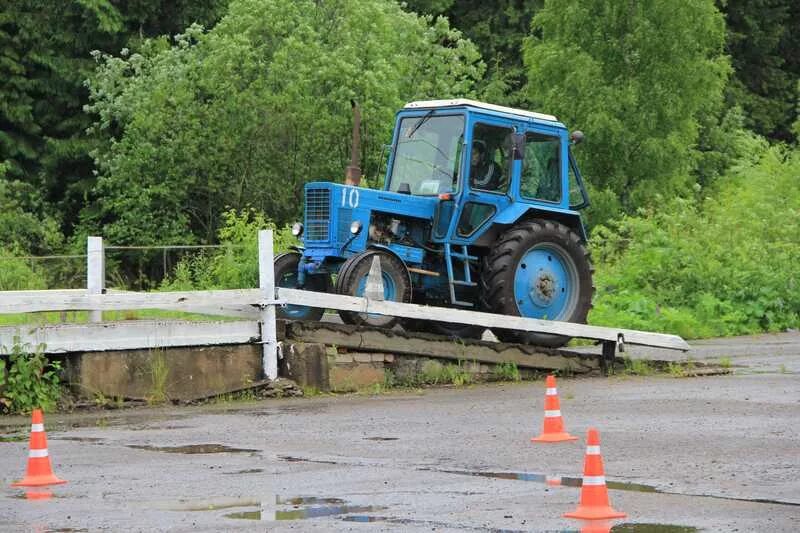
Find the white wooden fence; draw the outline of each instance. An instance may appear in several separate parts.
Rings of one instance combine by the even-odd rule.
[[[299,305],[474,325],[560,335],[597,340],[604,344],[604,353],[627,344],[645,345],[685,351],[690,347],[678,336],[631,330],[509,316],[447,308],[442,308],[364,298],[275,287],[274,282],[272,231],[259,231],[259,289],[143,293],[105,290],[103,239],[89,236],[87,248],[87,290],[0,291],[0,314],[48,311],[90,311],[90,324],[16,327],[0,329],[0,354],[11,345],[11,335],[19,335],[23,342],[46,343],[49,351],[100,351],[114,349],[149,348],[159,346],[188,346],[245,342],[260,342],[263,346],[263,366],[265,377],[276,378],[279,347],[276,336],[276,305]],[[177,323],[165,321],[148,322],[138,321],[101,323],[103,310],[165,309],[251,319],[243,322],[227,322]]]

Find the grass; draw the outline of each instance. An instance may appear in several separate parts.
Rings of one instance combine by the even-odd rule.
[[[495,365],[493,372],[496,379],[502,381],[512,381],[516,382],[521,381],[521,375],[517,365],[513,362],[506,362]]]
[[[637,359],[633,360],[625,357],[624,362],[625,366],[624,373],[629,375],[648,376],[654,374],[656,370],[651,365],[649,361]]]
[[[473,375],[466,369],[463,361],[459,361],[458,364],[442,364],[437,361],[430,360],[424,363],[419,376],[421,383],[433,385],[446,384],[452,384],[458,386],[469,384],[473,382]]]
[[[677,362],[672,362],[668,363],[667,370],[672,377],[679,378],[687,377],[693,374],[695,367],[694,362],[689,358],[685,363]]]
[[[103,321],[149,320],[176,319],[191,321],[206,321],[211,320],[220,321],[232,321],[238,318],[229,317],[155,309],[145,309],[141,310],[109,311],[103,311]],[[5,314],[0,314],[0,326],[41,325],[53,324],[74,323],[80,324],[89,322],[89,311],[71,311],[69,312],[48,312]]]
[[[169,400],[166,390],[169,368],[166,361],[166,357],[163,350],[151,350],[149,353],[149,370],[151,381],[151,387],[146,398],[148,404],[152,405],[164,403]]]
[[[719,360],[719,364],[722,368],[727,369],[731,368],[732,364],[731,358],[729,357],[724,357]]]

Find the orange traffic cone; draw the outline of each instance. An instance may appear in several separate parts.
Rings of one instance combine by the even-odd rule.
[[[29,486],[40,486],[66,483],[66,481],[58,478],[52,472],[50,460],[48,454],[46,434],[44,430],[43,415],[41,409],[35,409],[32,414],[32,420],[28,460],[26,474],[24,479],[11,485],[12,487]]]
[[[531,439],[532,442],[558,442],[575,440],[578,438],[571,435],[564,431],[564,426],[561,414],[555,379],[554,375],[548,375],[546,379],[545,411],[542,434]]]
[[[594,428],[588,428],[587,444],[584,467],[584,472],[579,505],[575,511],[563,514],[564,517],[591,520],[622,518],[627,517],[626,513],[616,511],[610,506],[604,473],[603,463],[600,448],[599,432]]]

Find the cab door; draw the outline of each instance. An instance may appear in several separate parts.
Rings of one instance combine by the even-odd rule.
[[[454,215],[450,224],[448,236],[451,243],[468,245],[478,239],[491,225],[492,220],[511,203],[511,184],[519,175],[520,163],[515,157],[515,143],[517,127],[513,121],[495,117],[474,115],[468,124],[467,134],[465,138],[465,155],[462,173],[465,177],[463,191],[454,207]]]

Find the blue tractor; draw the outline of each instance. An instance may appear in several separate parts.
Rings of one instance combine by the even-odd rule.
[[[462,99],[410,102],[397,114],[383,190],[358,187],[357,178],[345,183],[315,182],[305,185],[304,222],[295,224],[293,231],[304,245],[274,260],[277,286],[358,296],[363,293],[374,256],[380,259],[385,299],[543,319],[585,323],[593,295],[592,268],[586,244],[586,235],[578,210],[588,205],[588,197],[570,148],[583,138],[580,132],[571,133],[553,116]],[[344,323],[391,328],[401,320],[406,329],[431,331],[461,337],[478,336],[483,332],[474,326],[401,319],[389,316],[340,311]],[[501,340],[556,347],[569,341],[564,337],[499,329],[493,331]],[[295,320],[320,320],[323,309],[297,306],[279,308],[279,318]]]

